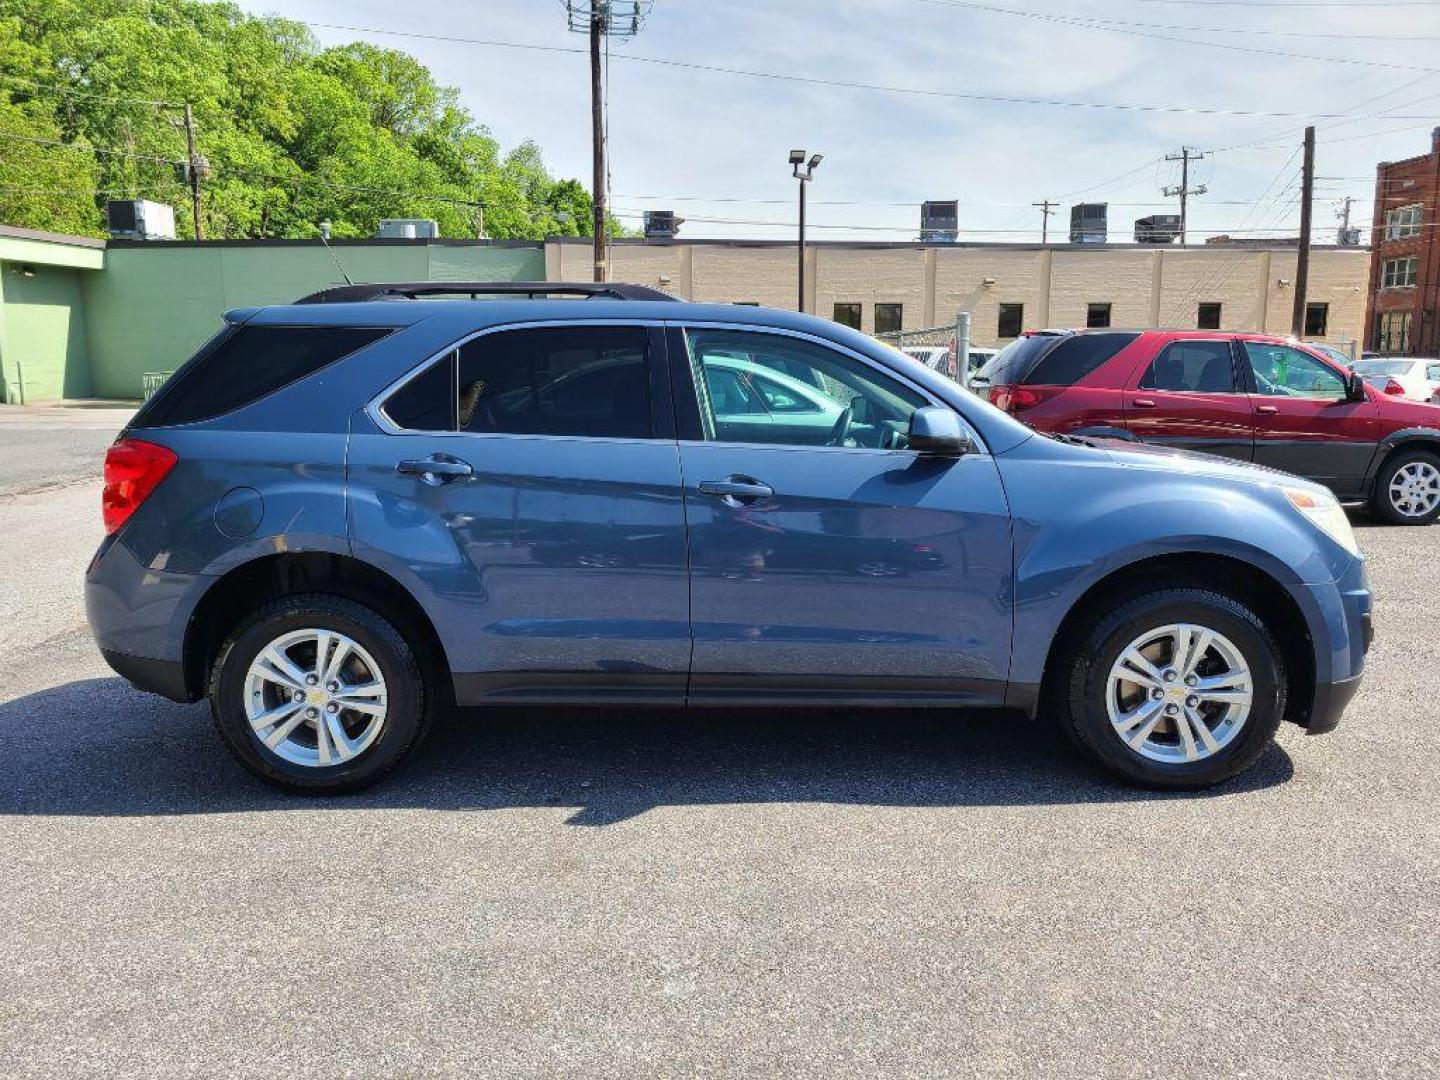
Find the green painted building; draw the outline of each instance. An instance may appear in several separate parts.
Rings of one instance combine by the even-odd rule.
[[[107,242],[0,226],[0,381],[4,402],[17,403],[80,397],[140,398],[144,373],[171,372],[219,327],[222,313],[231,308],[290,302],[308,293],[342,282],[335,261],[317,241]],[[458,281],[545,280],[545,246],[537,242],[371,239],[333,242],[334,253],[353,281]]]

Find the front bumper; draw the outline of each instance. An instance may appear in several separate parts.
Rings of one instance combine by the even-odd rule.
[[[1314,651],[1315,685],[1309,706],[1290,716],[1313,735],[1329,732],[1337,726],[1345,709],[1358,690],[1361,681],[1365,656],[1374,638],[1372,602],[1364,560],[1356,558],[1338,581],[1332,583],[1292,586],[1292,592],[1307,620]]]
[[[1345,709],[1358,691],[1363,676],[1357,676],[1351,679],[1338,682],[1317,684],[1307,722],[1304,726],[1310,735],[1328,733],[1336,728]]]

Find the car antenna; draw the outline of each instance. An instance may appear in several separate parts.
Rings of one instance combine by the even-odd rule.
[[[331,222],[324,220],[319,223],[320,238],[323,245],[339,270],[346,284],[353,286],[354,284],[330,245]]]

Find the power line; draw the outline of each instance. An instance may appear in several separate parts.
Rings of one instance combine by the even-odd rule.
[[[626,54],[615,54],[616,60],[634,63],[831,88],[902,94],[914,96],[1005,104],[1150,113],[1295,119],[1340,119],[1345,114],[1310,113],[1107,102],[1087,102],[931,89],[806,76],[790,73],[727,67],[669,58]],[[304,25],[358,33],[537,51],[576,54],[585,51],[572,47],[550,46],[316,22]],[[1392,116],[1391,119],[1430,120],[1430,116]],[[1440,69],[1416,69],[1439,73]]]
[[[1372,2],[1358,3],[1351,0],[1134,0],[1138,3],[1182,4],[1203,7],[1297,8],[1317,8],[1338,7],[1352,9],[1406,7],[1440,7],[1434,0],[1376,0]]]
[[[184,107],[182,103],[176,103],[161,100],[115,96],[71,89],[0,71],[0,78],[28,85],[33,91],[55,93],[68,96],[126,104],[137,104],[169,109],[179,109]]]
[[[1405,42],[1440,41],[1440,36],[1398,35],[1282,30],[1274,30],[1232,26],[1226,27],[1143,22],[1090,15],[1076,15],[1005,8],[963,0],[917,0],[923,3],[1040,20],[1062,22],[1099,29],[1128,28],[1252,36]],[[1194,44],[1208,45],[1213,43],[1199,41]]]
[[[1306,54],[1192,38],[1182,38],[1147,30],[1130,28],[1146,25],[1112,20],[995,7],[963,0],[919,0],[929,4],[1012,16],[1166,42],[1291,59],[1389,69],[1434,72],[1440,70],[1432,67],[1353,57]]]

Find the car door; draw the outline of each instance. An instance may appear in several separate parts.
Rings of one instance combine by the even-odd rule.
[[[1348,376],[1338,368],[1308,352],[1280,342],[1243,341],[1244,370],[1255,405],[1255,462],[1322,482],[1343,497],[1362,493],[1366,471],[1373,457],[1378,439],[1377,408],[1367,395],[1361,400],[1351,400],[1347,388]]]
[[[580,323],[504,327],[474,336],[411,377],[353,422],[348,465],[351,536],[356,555],[389,570],[420,599],[443,640],[461,701],[543,699],[681,701],[689,663],[688,582],[680,476],[661,329],[644,325]]]
[[[975,452],[943,460],[904,448],[909,414],[936,401],[873,359],[807,335],[733,326],[697,325],[670,330],[670,346],[691,566],[690,607],[694,644],[689,697],[695,701],[748,700],[999,701],[1007,678],[1010,638],[1011,536],[1007,505],[995,463],[977,440]],[[767,356],[769,365],[845,404],[837,423],[805,428],[808,441],[778,443],[748,433],[738,437],[717,423],[706,372],[736,353]]]
[[[1141,367],[1132,385],[1125,390],[1126,428],[1142,441],[1249,461],[1253,454],[1252,404],[1244,388],[1230,340],[1183,338],[1164,344],[1149,364]]]

